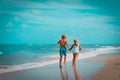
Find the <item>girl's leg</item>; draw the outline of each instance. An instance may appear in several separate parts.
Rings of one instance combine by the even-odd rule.
[[[73,64],[74,66],[75,58],[75,54],[73,54],[72,66]]]
[[[74,59],[74,65],[76,65],[77,60],[78,56],[78,53],[76,53]]]

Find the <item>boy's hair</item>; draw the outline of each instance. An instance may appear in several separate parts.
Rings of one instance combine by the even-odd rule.
[[[61,37],[63,38],[61,39],[65,39],[66,37],[66,35],[64,33]]]

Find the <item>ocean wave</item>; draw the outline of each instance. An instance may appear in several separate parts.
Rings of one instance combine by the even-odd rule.
[[[3,53],[1,52],[0,52],[1,55]]]
[[[34,68],[36,68],[52,64],[59,63],[59,55],[51,55],[49,56],[43,57],[43,58],[39,60],[38,59],[36,63],[36,61],[30,63],[19,65],[0,65],[0,74],[4,73],[17,71],[29,69]],[[106,54],[111,53],[117,50],[120,50],[120,47],[105,46],[103,46],[103,47],[91,49],[87,49],[86,51],[82,52],[80,52],[80,55],[78,59],[82,59],[94,57],[102,54]],[[71,61],[73,56],[72,53],[73,52],[71,52],[67,54],[67,61]]]

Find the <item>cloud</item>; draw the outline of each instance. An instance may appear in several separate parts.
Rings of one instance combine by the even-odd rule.
[[[32,10],[32,13],[36,15],[38,15],[42,13],[40,10]]]
[[[48,3],[53,6],[54,7],[55,7],[63,9],[65,8],[70,9],[96,9],[98,8],[94,7],[84,4],[85,3],[73,4],[62,3],[52,2],[52,1]]]
[[[77,27],[92,27],[103,26],[105,27],[110,26],[112,25],[107,22],[111,22],[116,20],[116,17],[103,15],[99,15],[92,13],[87,13],[89,12],[84,13],[84,14],[78,11],[79,12],[75,12],[71,10],[65,9],[62,9],[58,10],[34,10],[32,11],[33,13],[30,13],[30,11],[18,12],[9,12],[9,11],[5,13],[11,14],[13,14],[17,16],[21,17],[22,21],[23,22],[27,23],[27,25],[23,24],[25,25],[21,25],[25,28],[28,27],[29,24],[37,24],[41,26],[41,24],[45,24],[51,26],[55,25],[53,26],[57,27],[55,26],[63,26],[74,27],[72,26]],[[7,24],[10,26],[12,26],[12,23]],[[17,17],[14,19],[19,20],[19,18]],[[34,12],[34,14],[38,14],[37,15],[33,15]],[[6,12],[2,12],[4,13]]]
[[[16,15],[14,19],[15,21],[19,21],[19,19]]]
[[[12,5],[26,8],[28,7],[31,9],[27,9],[24,11],[19,12],[15,11],[0,11],[0,13],[4,13],[13,14],[16,16],[15,19],[17,21],[19,20],[18,16],[20,17],[21,21],[21,22],[25,22],[27,24],[22,24],[23,29],[24,28],[26,28],[31,24],[37,24],[41,26],[41,24],[45,24],[51,26],[49,27],[54,26],[55,29],[56,27],[57,26],[66,27],[66,26],[70,28],[70,27],[74,28],[72,27],[95,27],[100,26],[98,27],[102,26],[105,27],[110,26],[112,25],[107,23],[115,20],[116,20],[116,17],[109,16],[103,15],[98,15],[91,12],[92,13],[85,11],[87,12],[83,13],[78,9],[95,9],[94,8],[83,3],[79,3],[82,5],[75,4],[77,5],[70,3],[71,4],[65,3],[61,3],[55,2],[51,1],[53,2],[40,3],[28,1],[9,1],[8,5],[9,4]],[[77,9],[79,10],[75,11],[71,10],[73,9]],[[11,23],[10,23],[7,25],[11,26]],[[55,9],[49,9],[51,8],[57,8]],[[40,9],[42,8],[47,8],[45,9]],[[33,9],[33,8],[37,8],[38,9]],[[19,4],[21,3],[23,2],[23,4]],[[16,4],[14,3],[17,2]],[[29,4],[27,5],[24,4]]]
[[[54,2],[56,1],[52,2],[54,1],[41,2],[27,1],[16,1],[18,0],[14,1],[7,1],[9,0],[5,1],[7,0],[3,1],[0,3],[0,5],[4,5],[2,6],[0,7],[2,8],[7,7],[5,5],[10,5],[8,6],[15,7],[28,8],[45,8],[52,9],[56,9],[61,8],[59,9],[63,8],[76,9],[97,9],[97,8],[87,5],[84,3],[75,4],[78,2],[76,0],[76,2],[74,5],[73,3],[71,4],[65,3],[64,1],[62,2]]]
[[[109,31],[113,34],[120,34],[120,31]]]
[[[12,22],[8,22],[6,26],[9,27],[13,26]]]
[[[109,31],[113,34],[116,32],[113,31]]]
[[[78,26],[81,27],[79,26],[83,27],[87,27],[85,26],[89,27],[87,26],[92,27],[103,26],[107,26],[107,22],[113,21],[116,19],[110,16],[98,15],[91,14],[91,15],[88,16],[90,17],[83,15],[75,16],[77,15],[73,16],[75,15],[71,15],[72,17],[65,18],[61,18],[49,17],[45,18],[47,19],[44,18],[45,23],[48,24],[54,25],[65,26],[74,26],[74,27]]]
[[[27,28],[29,26],[26,24],[22,24],[22,28]]]
[[[10,32],[14,30],[11,29],[5,29],[5,31]]]

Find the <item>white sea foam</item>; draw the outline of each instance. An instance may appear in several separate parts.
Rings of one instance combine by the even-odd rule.
[[[47,65],[58,63],[59,63],[59,59],[58,61],[59,57],[59,55],[51,55],[49,56],[43,57],[41,61],[30,63],[19,65],[0,65],[0,74],[4,73],[17,71],[24,70],[28,69],[41,67]],[[80,53],[79,59],[83,59],[97,56],[102,54],[106,54],[111,53],[117,50],[120,50],[120,47],[116,47],[106,46],[107,47],[103,47],[94,49],[85,50],[87,51]],[[71,51],[70,53],[68,53],[67,57],[67,61],[71,61],[73,56]]]
[[[0,52],[1,55],[3,53],[1,52]]]
[[[33,46],[33,44],[28,44],[28,46]]]

